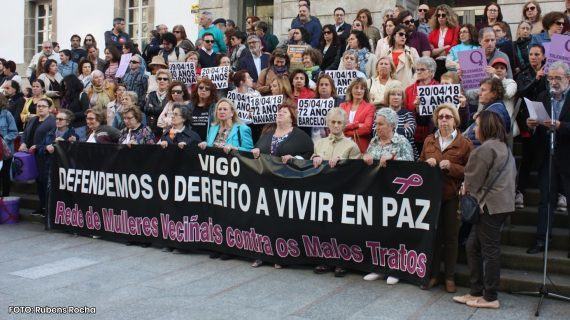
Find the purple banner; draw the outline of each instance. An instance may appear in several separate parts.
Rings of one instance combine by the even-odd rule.
[[[464,90],[467,90],[479,88],[479,84],[481,80],[485,79],[487,76],[485,69],[487,67],[487,63],[485,54],[484,49],[477,49],[473,50],[462,51],[458,53],[459,63],[462,73],[462,83]]]

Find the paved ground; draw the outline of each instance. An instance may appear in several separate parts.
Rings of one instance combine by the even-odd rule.
[[[203,254],[181,254],[164,253],[156,248],[127,247],[122,244],[54,232],[46,232],[40,224],[22,223],[18,225],[0,225],[0,319],[138,319],[368,319],[533,319],[536,298],[500,294],[502,308],[497,311],[474,309],[452,302],[451,296],[440,289],[423,291],[412,285],[402,284],[387,286],[383,281],[365,282],[358,273],[338,279],[328,275],[315,275],[309,268],[289,268],[277,270],[272,267],[251,268],[248,260],[213,260]],[[9,306],[96,306],[96,315],[66,316],[44,315],[8,315]],[[569,319],[570,303],[548,300],[544,305],[542,319]],[[461,288],[460,293],[466,292],[467,288]]]

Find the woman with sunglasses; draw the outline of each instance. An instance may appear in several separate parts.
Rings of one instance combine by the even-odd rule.
[[[158,126],[158,120],[162,112],[169,101],[168,97],[169,89],[172,80],[172,76],[169,70],[165,69],[159,69],[156,73],[155,77],[157,84],[157,89],[149,93],[146,99],[144,107],[142,109],[147,118],[147,124],[157,138],[158,137],[162,136],[162,128]]]
[[[97,48],[97,43],[93,35],[89,33],[85,36],[83,44],[83,49],[85,49],[87,51],[90,47],[94,47]]]
[[[172,114],[173,108],[175,104],[189,105],[190,99],[190,95],[185,84],[179,81],[172,81],[169,86],[165,98],[167,101],[158,117],[157,124],[157,131],[159,131],[158,127],[163,130],[171,126]]]
[[[437,131],[426,137],[420,159],[432,167],[441,169],[443,180],[443,187],[441,207],[434,249],[434,256],[432,262],[432,273],[429,283],[420,287],[426,290],[437,285],[439,281],[440,267],[442,259],[444,261],[445,281],[445,290],[449,293],[456,292],[454,277],[458,253],[458,235],[460,223],[457,217],[457,212],[459,203],[458,192],[464,177],[464,168],[474,145],[457,130],[461,122],[457,108],[449,104],[442,104],[433,111],[433,121],[436,125]]]
[[[340,62],[340,58],[344,52],[343,47],[340,42],[341,41],[333,25],[329,24],[323,26],[319,46],[316,48],[323,53],[323,59],[320,65],[321,70],[337,70]]]
[[[538,2],[534,0],[532,0],[525,3],[522,10],[522,21],[526,21],[530,23],[532,27],[531,30],[531,34],[538,34],[543,31],[542,21],[542,17],[541,15],[542,11],[540,6]]]
[[[212,120],[215,106],[218,100],[217,90],[215,85],[209,78],[202,78],[197,83],[192,90],[189,107],[191,111],[191,118],[190,122],[194,131],[200,136],[201,140],[205,140],[207,137],[207,129]]]
[[[172,30],[174,30],[171,32],[175,35],[177,43],[176,47],[180,48],[185,52],[194,51],[196,50],[195,46],[192,42],[192,41],[188,39],[184,26],[180,25],[175,25]]]
[[[405,88],[413,83],[414,83],[414,66],[419,57],[417,50],[415,48],[406,46],[407,34],[407,29],[404,25],[400,24],[394,28],[394,32],[391,36],[389,41],[390,47],[386,54],[391,59],[395,66],[394,79],[400,81]]]
[[[556,11],[554,12],[550,12],[544,16],[542,20],[542,24],[544,29],[541,33],[532,35],[531,41],[529,45],[532,46],[536,44],[542,44],[546,42],[550,42],[553,34],[562,34],[566,21],[566,16],[561,12]]]
[[[457,17],[452,8],[444,4],[437,7],[435,11],[436,13],[432,18],[430,22],[432,30],[428,37],[432,50],[432,57],[436,60],[437,66],[435,77],[438,81],[441,75],[447,71],[445,66],[447,54],[448,54],[451,48],[459,43],[459,36],[460,28]]]

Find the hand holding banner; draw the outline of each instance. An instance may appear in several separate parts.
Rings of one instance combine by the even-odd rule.
[[[464,89],[467,90],[479,88],[480,81],[486,78],[487,76],[485,69],[487,66],[487,62],[485,53],[484,49],[477,49],[473,50],[460,51],[458,54],[459,62],[462,74],[462,84]]]
[[[119,66],[115,75],[116,78],[121,78],[125,75],[128,68],[130,64],[130,61],[132,57],[132,54],[130,53],[126,54],[121,55],[121,59],[119,65]]]
[[[216,85],[217,89],[224,89],[228,88],[229,75],[230,71],[230,66],[223,66],[221,67],[203,68],[201,71],[201,76],[210,79]]]
[[[327,127],[326,118],[327,114],[334,106],[334,99],[330,98],[328,99],[300,99],[298,102],[298,114],[297,123],[299,127]]]
[[[433,112],[440,104],[447,103],[451,104],[458,108],[460,103],[459,96],[461,92],[461,88],[459,84],[455,84],[451,85],[442,85],[422,86],[418,86],[418,95],[419,100],[418,113],[422,116],[428,116],[433,114]]]
[[[191,62],[169,62],[169,71],[171,72],[173,80],[183,82],[186,86],[190,86],[197,82],[196,71],[195,64]]]

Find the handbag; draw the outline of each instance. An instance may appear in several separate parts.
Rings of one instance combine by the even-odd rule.
[[[486,186],[486,190],[482,197],[480,201],[479,201],[473,196],[469,194],[462,195],[460,199],[461,218],[463,222],[467,222],[473,224],[478,224],[481,212],[480,204],[484,201],[490,190],[498,179],[501,174],[504,170],[508,162],[509,162],[510,156],[507,156],[507,158],[501,169],[490,183]]]

